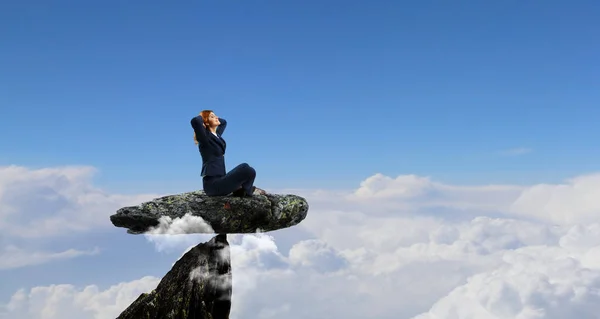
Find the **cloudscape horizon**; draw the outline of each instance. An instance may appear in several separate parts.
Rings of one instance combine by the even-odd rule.
[[[33,0],[24,2],[6,1],[0,4],[0,137],[0,319],[114,319],[143,293],[152,291],[174,263],[193,247],[215,236],[211,234],[174,234],[183,230],[209,227],[201,220],[188,217],[136,236],[112,225],[109,217],[122,207],[135,205],[163,196],[202,189],[202,162],[189,121],[206,108],[227,121],[225,163],[228,171],[244,162],[256,169],[256,186],[274,194],[293,194],[304,197],[310,206],[306,219],[292,227],[261,233],[228,235],[232,270],[231,319],[305,318],[450,319],[597,319],[600,306],[600,152],[595,138],[600,132],[600,82],[599,3],[595,1],[497,2],[308,1],[216,2],[86,2]]]

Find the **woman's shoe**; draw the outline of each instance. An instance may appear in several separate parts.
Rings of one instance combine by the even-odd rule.
[[[252,195],[256,195],[254,194],[261,195],[266,195],[267,193],[267,192],[257,187],[253,186],[253,190]]]

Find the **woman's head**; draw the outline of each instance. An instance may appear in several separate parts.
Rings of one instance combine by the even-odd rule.
[[[218,118],[214,113],[212,110],[203,110],[200,114],[202,117],[205,124],[207,128],[217,127],[220,123]]]
[[[205,125],[205,127],[209,129],[214,128],[220,125],[219,119],[218,118],[214,113],[212,110],[203,110],[199,115],[201,116]],[[195,133],[194,135],[194,140],[195,144],[198,144]]]

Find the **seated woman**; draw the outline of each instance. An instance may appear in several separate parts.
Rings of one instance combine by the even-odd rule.
[[[201,174],[203,178],[203,188],[205,193],[209,196],[224,196],[233,193],[234,196],[251,196],[256,193],[262,195],[267,193],[263,190],[258,188],[253,185],[256,175],[255,169],[245,163],[239,165],[226,174],[224,155],[226,147],[226,141],[221,137],[227,125],[226,119],[220,119],[210,110],[204,110],[190,121],[195,133],[194,140],[198,147],[203,161]]]

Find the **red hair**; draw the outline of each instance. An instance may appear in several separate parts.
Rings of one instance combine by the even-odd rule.
[[[202,116],[203,122],[206,124],[208,124],[208,119],[211,113],[213,113],[213,111],[211,110],[204,110],[200,112],[199,115]],[[196,135],[194,132],[194,140],[195,144],[198,144],[197,137],[196,139]]]

